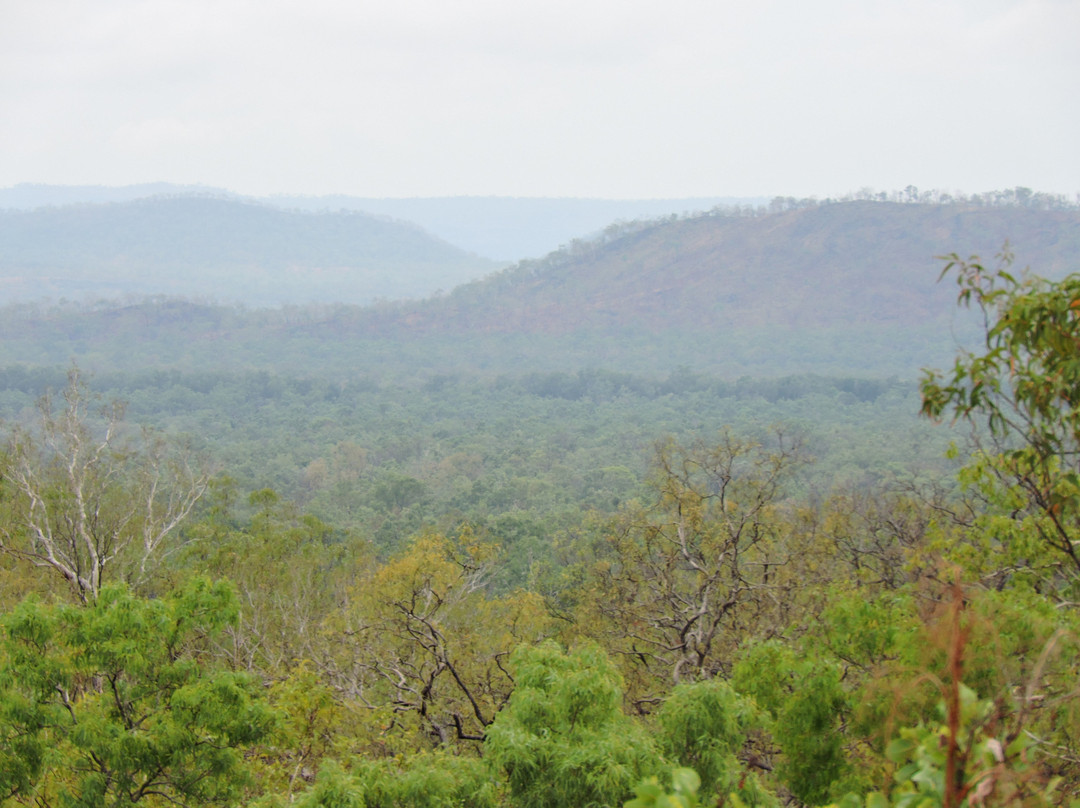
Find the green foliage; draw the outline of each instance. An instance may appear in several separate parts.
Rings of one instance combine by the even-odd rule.
[[[705,795],[724,799],[734,793],[746,806],[773,805],[776,800],[760,786],[755,774],[748,771],[735,755],[747,744],[749,734],[763,727],[763,717],[752,700],[739,695],[726,680],[714,679],[694,683],[677,685],[664,702],[657,716],[661,731],[660,742],[667,758],[693,770],[700,778],[700,790]]]
[[[372,498],[383,507],[393,511],[399,513],[406,507],[418,501],[424,496],[425,486],[420,480],[404,475],[388,473],[383,475],[375,482],[372,492]]]
[[[673,689],[657,715],[662,732],[661,742],[669,758],[695,770],[701,778],[703,791],[709,793],[719,787],[726,792],[738,764],[734,754],[746,743],[746,734],[760,723],[755,704],[737,694],[725,680],[715,679],[689,684],[680,684]]]
[[[356,780],[333,761],[326,761],[319,773],[314,786],[291,803],[298,808],[366,808],[361,786]]]
[[[235,481],[235,491],[216,490],[232,501],[205,501],[196,513],[217,520],[216,529],[242,526],[262,505],[247,503],[247,492],[270,487],[286,501],[332,525],[338,534],[348,531],[374,541],[383,555],[400,550],[410,536],[431,525],[445,532],[464,519],[505,548],[504,560],[492,579],[504,592],[526,583],[533,563],[547,560],[555,533],[575,529],[584,508],[609,513],[642,494],[653,441],[665,432],[685,447],[724,424],[746,441],[770,442],[763,423],[794,423],[813,445],[815,486],[827,486],[830,480],[878,476],[911,463],[938,466],[949,436],[916,418],[916,386],[895,380],[808,376],[730,381],[713,375],[686,376],[670,369],[647,375],[598,371],[580,374],[584,391],[579,399],[550,398],[531,393],[527,374],[457,373],[430,387],[419,377],[374,376],[371,366],[358,356],[339,372],[310,358],[297,370],[273,358],[271,369],[219,373],[202,366],[123,372],[98,370],[92,386],[106,397],[125,401],[128,421],[152,424],[167,433],[195,435],[192,441]],[[0,417],[15,419],[47,387],[63,382],[63,370],[16,367],[0,369]],[[192,537],[191,519],[183,525],[184,536]]]
[[[1002,723],[999,707],[989,700],[980,700],[970,688],[959,685],[957,704],[950,709],[944,702],[939,705],[937,722],[902,728],[888,744],[884,755],[894,766],[891,783],[886,792],[870,792],[863,799],[851,793],[837,803],[838,808],[917,808],[945,808],[962,805],[979,806],[1017,805],[1036,807],[1060,804],[1062,795],[1056,794],[1061,779],[1046,780],[1034,763],[1034,739],[1016,726],[1008,727]]]
[[[2,786],[13,795],[66,805],[132,805],[152,798],[209,804],[234,802],[244,783],[243,750],[256,744],[268,734],[274,722],[256,682],[242,674],[212,669],[209,664],[207,641],[236,620],[237,604],[232,587],[196,579],[165,599],[147,601],[135,597],[122,587],[106,587],[92,605],[84,608],[27,600],[0,621],[3,629],[0,664],[0,708],[7,720],[0,742],[0,759],[5,763]]]
[[[770,730],[784,757],[777,768],[777,774],[797,798],[808,803],[820,803],[827,800],[832,788],[847,773],[849,766],[844,754],[840,720],[849,710],[849,698],[841,685],[841,672],[838,666],[820,658],[797,656],[794,651],[775,642],[769,642],[748,649],[736,665],[733,674],[733,684],[738,691],[750,695],[772,715]]]
[[[737,692],[752,697],[759,707],[774,715],[781,709],[794,685],[793,672],[798,664],[797,654],[790,647],[773,639],[744,649],[733,667],[731,682]]]
[[[922,413],[936,420],[948,414],[984,426],[990,441],[968,479],[1001,511],[1023,521],[1019,529],[991,539],[984,549],[993,552],[999,567],[989,572],[1007,576],[1012,567],[1042,568],[1042,578],[1076,580],[1080,573],[1077,539],[1080,534],[1080,275],[1071,275],[1055,283],[1032,276],[1016,277],[1008,271],[1012,259],[1006,248],[997,267],[989,270],[976,256],[966,260],[950,255],[944,274],[956,270],[960,304],[978,308],[985,321],[984,345],[980,352],[963,351],[948,374],[926,371],[922,383]],[[999,523],[986,524],[984,537],[992,537]]]
[[[497,788],[489,766],[480,759],[436,752],[419,754],[403,758],[357,761],[349,772],[330,759],[322,764],[314,785],[291,803],[299,808],[496,808],[499,804]],[[267,805],[282,805],[291,804],[280,801],[268,801]]]
[[[568,805],[619,806],[636,782],[659,769],[662,761],[653,741],[643,728],[620,711],[622,682],[607,656],[595,645],[582,645],[567,653],[550,640],[534,647],[520,647],[512,657],[516,686],[508,704],[488,729],[484,755],[506,775],[511,798],[516,808],[563,808]]]
[[[662,788],[658,777],[654,776],[644,779],[635,789],[636,798],[625,803],[623,808],[695,808],[699,805],[698,792],[701,785],[701,781],[696,771],[691,768],[678,768],[671,771],[671,787],[668,793]]]
[[[839,660],[868,674],[875,672],[885,662],[896,657],[902,645],[910,641],[920,626],[910,594],[889,592],[869,597],[864,591],[856,590],[848,592],[834,590],[829,593],[829,601],[820,618],[820,639],[829,652]]]
[[[827,798],[834,783],[844,775],[848,767],[842,748],[843,738],[839,730],[839,717],[847,709],[847,699],[840,685],[840,670],[833,666],[814,666],[817,668],[805,671],[795,689],[776,716],[773,731],[786,757],[778,769],[780,776],[796,796],[808,803],[820,802]]]
[[[44,805],[240,801],[249,770],[266,805],[390,807],[618,805],[638,782],[638,805],[774,806],[777,796],[817,804],[904,772],[889,791],[857,800],[879,808],[895,797],[906,808],[935,804],[943,737],[934,710],[959,633],[942,630],[939,552],[981,582],[963,596],[963,679],[994,707],[970,717],[962,748],[984,769],[999,744],[1011,769],[994,777],[994,795],[1041,792],[1057,776],[1061,794],[1078,792],[1077,626],[1072,543],[1080,540],[1079,387],[1076,353],[1080,283],[1021,281],[961,262],[962,296],[988,314],[986,354],[962,356],[952,379],[930,376],[923,388],[926,414],[983,420],[982,447],[959,477],[968,492],[887,487],[906,461],[938,454],[924,432],[909,430],[915,391],[898,382],[806,376],[728,381],[685,367],[652,375],[529,365],[527,350],[513,359],[513,373],[387,370],[397,345],[384,339],[367,365],[348,354],[313,360],[309,376],[263,369],[232,375],[174,368],[113,376],[141,415],[205,437],[234,477],[215,480],[199,521],[170,529],[148,591],[207,572],[235,579],[240,601],[200,583],[149,603],[89,580],[84,611],[27,600],[5,617],[0,663],[0,789]],[[13,441],[7,458],[0,528],[10,548],[0,583],[16,582],[35,552],[31,513],[71,514],[63,467],[31,441]],[[85,477],[101,494],[94,516],[103,530],[148,489],[120,443]],[[348,312],[262,314],[245,338],[273,329],[309,335],[287,345],[295,357],[337,345],[310,336],[321,329],[364,331]],[[103,536],[128,542],[126,555],[103,543],[105,580],[144,581],[136,524]],[[825,463],[801,475],[790,443],[768,435],[762,422],[787,421]],[[0,406],[17,415],[35,374],[0,371]],[[12,473],[21,461],[49,472],[40,508]],[[677,432],[656,453],[651,499],[645,497],[646,447],[664,429]],[[75,340],[96,340],[84,321],[64,325]],[[581,333],[571,339],[601,358],[606,347]],[[568,652],[543,637],[594,639]],[[676,765],[691,767],[668,784],[658,775]],[[258,672],[260,689],[235,670]],[[510,336],[499,349],[525,350]]]
[[[1080,372],[1075,359],[1080,328],[1080,276],[1070,276],[1057,283],[1030,276],[1017,279],[1008,270],[1012,260],[1006,248],[996,269],[988,269],[975,257],[965,260],[956,255],[949,256],[943,275],[956,270],[960,304],[976,306],[986,318],[985,353],[964,352],[959,356],[949,377],[928,371],[924,379],[924,413],[939,418],[948,410],[963,418],[983,417],[993,433],[1004,436],[1018,433],[1042,456],[1058,453],[1080,436],[1080,388],[1077,384]]]
[[[460,756],[439,751],[417,754],[404,759],[372,760],[363,761],[356,767],[356,775],[366,808],[495,808],[499,803],[499,793],[488,762],[472,757]]]

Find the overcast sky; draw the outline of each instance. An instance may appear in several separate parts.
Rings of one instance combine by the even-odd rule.
[[[1022,185],[1072,196],[1080,191],[1080,0],[371,0],[0,0],[0,187],[26,182],[118,185],[159,180],[220,186],[244,193],[341,193],[380,197],[478,195],[632,198],[708,196],[836,195],[866,187],[887,191],[908,186],[972,192]]]

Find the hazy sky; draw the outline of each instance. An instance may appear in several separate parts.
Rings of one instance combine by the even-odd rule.
[[[246,193],[345,193],[366,196],[464,195],[645,197],[829,195],[871,187],[884,191],[908,186],[973,192],[1020,185],[1072,195],[1080,191],[1080,0],[380,0],[0,0],[0,187],[25,182],[116,185],[159,180],[222,186]]]

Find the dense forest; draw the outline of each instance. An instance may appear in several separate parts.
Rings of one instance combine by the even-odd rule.
[[[13,805],[506,806],[860,806],[1065,805],[1080,800],[1077,603],[1080,527],[1080,278],[1066,273],[1080,243],[1075,210],[863,199],[828,205],[777,204],[771,213],[721,213],[615,227],[605,235],[423,302],[252,310],[162,297],[134,302],[10,304],[0,325],[0,800]],[[965,258],[1002,226],[1027,223],[1016,252],[1044,259],[1049,281],[1020,271],[1021,261]]]

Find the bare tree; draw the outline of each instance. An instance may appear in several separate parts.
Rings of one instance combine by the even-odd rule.
[[[179,545],[179,527],[206,490],[209,476],[206,464],[189,452],[144,429],[139,440],[129,440],[122,429],[124,406],[114,403],[100,409],[100,422],[92,422],[88,410],[93,403],[78,367],[70,369],[60,408],[49,394],[38,401],[39,420],[34,429],[16,427],[9,433],[7,455],[2,469],[8,513],[0,527],[0,550],[62,575],[82,602],[93,602],[106,580],[124,580],[136,588],[148,582],[156,566]]]

